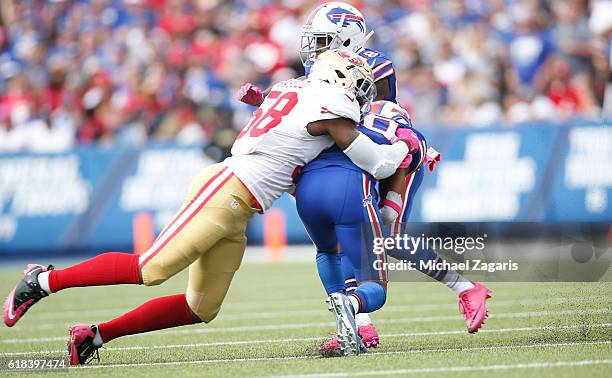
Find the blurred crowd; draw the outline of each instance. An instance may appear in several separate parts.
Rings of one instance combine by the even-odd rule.
[[[234,95],[242,83],[252,82],[264,87],[281,80],[304,75],[298,54],[300,27],[317,1],[304,0],[3,0],[0,4],[0,152],[28,151],[62,151],[89,142],[138,144],[148,140],[175,140],[181,143],[210,143],[224,154],[254,109],[235,100]],[[601,0],[394,0],[349,1],[364,13],[368,26],[376,32],[369,45],[388,54],[393,59],[398,79],[398,99],[412,114],[418,127],[482,127],[490,125],[511,125],[540,120],[564,121],[573,117],[599,118],[604,110],[606,86],[610,79],[612,24],[612,2]]]

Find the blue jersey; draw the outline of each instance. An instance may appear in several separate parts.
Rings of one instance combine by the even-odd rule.
[[[389,83],[389,96],[383,100],[389,101],[397,103],[397,84],[395,72],[392,62],[385,54],[379,51],[367,48],[363,48],[358,53],[358,55],[364,58],[372,69],[375,82],[387,78]]]

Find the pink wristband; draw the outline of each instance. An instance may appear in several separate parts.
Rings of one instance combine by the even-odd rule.
[[[401,209],[400,205],[388,199],[384,199],[379,203],[384,206],[388,206],[395,210],[398,214],[401,214]]]

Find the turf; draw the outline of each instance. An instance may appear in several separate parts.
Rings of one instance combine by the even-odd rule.
[[[437,283],[391,283],[387,305],[373,316],[381,337],[382,345],[363,356],[339,358],[320,358],[315,349],[334,328],[333,320],[326,308],[313,263],[286,262],[282,263],[247,263],[240,269],[220,314],[212,323],[122,338],[106,345],[100,352],[101,361],[86,367],[51,373],[55,376],[71,375],[102,376],[194,376],[203,377],[276,376],[340,377],[345,376],[396,376],[513,377],[519,376],[556,377],[612,377],[612,283],[490,283],[494,296],[490,303],[491,316],[480,333],[469,335],[459,314],[454,294]],[[103,321],[120,314],[153,297],[183,292],[187,275],[181,274],[161,286],[152,288],[125,286],[68,290],[48,298],[36,306],[13,328],[0,327],[0,359],[65,355],[66,328],[73,323]],[[0,292],[7,293],[19,277],[19,269],[13,266],[0,268]]]

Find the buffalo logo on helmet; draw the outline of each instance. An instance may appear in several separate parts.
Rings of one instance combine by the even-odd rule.
[[[344,15],[344,21],[342,26],[345,27],[349,26],[352,23],[356,23],[362,32],[366,31],[364,25],[365,21],[363,17],[357,15],[343,8],[338,7],[330,10],[326,15],[330,22],[337,24],[341,21]]]

